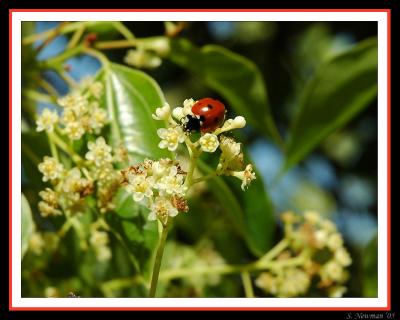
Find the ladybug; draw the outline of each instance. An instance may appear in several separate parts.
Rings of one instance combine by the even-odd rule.
[[[194,115],[187,115],[184,127],[186,131],[193,131],[198,132],[205,133],[213,131],[217,128],[223,123],[225,116],[225,108],[224,104],[217,100],[210,98],[204,98],[199,100],[192,106],[191,110]]]

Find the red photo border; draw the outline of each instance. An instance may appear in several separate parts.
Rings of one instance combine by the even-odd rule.
[[[112,311],[135,310],[139,311],[148,310],[179,310],[183,311],[194,310],[235,310],[250,311],[254,310],[275,311],[325,311],[329,310],[338,311],[386,311],[391,310],[391,202],[391,157],[391,126],[390,122],[391,110],[391,24],[391,9],[376,9],[9,9],[9,120],[9,210],[9,310],[13,311],[42,310],[48,311],[53,310],[79,310],[86,311],[97,310]],[[387,276],[388,280],[387,287],[387,306],[383,307],[288,307],[176,307],[13,307],[12,302],[12,198],[12,12],[386,12],[387,16],[387,113],[388,120],[387,129],[387,148],[388,152],[387,165],[387,187],[388,191],[387,198],[387,224],[388,228],[387,233]]]

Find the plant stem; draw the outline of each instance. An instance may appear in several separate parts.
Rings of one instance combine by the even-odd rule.
[[[59,94],[55,88],[53,87],[54,86],[42,78],[41,77],[38,81],[38,85],[44,90],[45,90],[50,97],[56,101],[57,98]]]
[[[153,269],[149,294],[149,297],[155,297],[158,280],[159,276],[162,258],[166,242],[169,227],[170,219],[169,220],[164,226],[163,224],[163,228],[159,244],[157,250]]]
[[[53,132],[54,133],[49,133],[49,138],[61,149],[71,156],[72,160],[77,164],[82,163],[84,160],[71,148],[60,138],[59,138],[57,134]]]
[[[289,244],[289,243],[288,239],[284,238],[279,242],[269,251],[262,257],[259,259],[260,263],[261,263],[272,260],[274,258],[286,248]]]
[[[87,54],[92,56],[96,58],[102,63],[103,67],[109,67],[110,63],[108,59],[104,54],[99,51],[88,47],[84,47],[82,51]]]
[[[52,42],[57,36],[59,36],[62,30],[69,22],[65,21],[63,22],[61,22],[58,26],[51,30],[53,31],[51,35],[40,44],[35,50],[38,52],[39,52]]]
[[[135,39],[126,39],[128,40],[124,40],[104,41],[100,41],[95,43],[94,46],[95,48],[100,49],[114,49],[125,48],[134,47],[137,45],[138,41]]]
[[[116,30],[127,39],[131,39],[130,40],[135,38],[134,34],[121,22],[119,21],[115,21],[111,23],[113,24],[113,25]]]
[[[86,25],[83,24],[77,29],[71,38],[67,46],[67,50],[70,49],[74,48],[78,43],[84,32],[86,28]]]
[[[246,297],[249,298],[254,298],[254,293],[252,284],[251,279],[249,272],[245,271],[241,273],[241,276],[245,292]]]
[[[69,87],[77,89],[79,85],[66,71],[59,71],[59,73],[60,77],[64,80]]]
[[[97,25],[95,24],[99,24],[106,23],[103,21],[86,21],[84,22],[78,22],[70,23],[64,27],[59,31],[59,35],[73,32],[79,29],[83,24],[87,27]],[[22,44],[24,45],[28,45],[33,43],[39,40],[43,40],[48,38],[52,36],[51,35],[55,33],[55,29],[50,29],[52,30],[48,30],[41,33],[36,33],[28,36],[22,39]]]
[[[36,102],[52,103],[56,102],[55,99],[48,95],[31,89],[26,89],[22,91],[22,95]]]
[[[73,223],[72,218],[68,216],[66,221],[58,231],[57,233],[60,238],[64,237],[65,235],[71,227]]]
[[[206,181],[213,178],[217,176],[218,175],[214,172],[209,174],[208,174],[199,178],[195,179],[192,180],[192,185],[203,181]]]
[[[81,45],[70,49],[66,50],[62,53],[56,56],[46,60],[43,61],[39,64],[44,68],[49,68],[58,70],[63,68],[61,64],[66,60],[82,52],[83,50],[83,46]]]
[[[49,133],[47,131],[46,133],[48,140],[52,156],[54,158],[59,162],[59,158],[58,153],[56,146],[54,142],[51,138]]]

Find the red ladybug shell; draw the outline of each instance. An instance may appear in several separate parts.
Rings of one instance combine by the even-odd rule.
[[[201,122],[200,131],[203,133],[214,131],[217,128],[223,123],[225,115],[225,108],[224,104],[217,100],[210,98],[204,98],[197,101],[192,107],[192,111],[194,115],[199,116]]]

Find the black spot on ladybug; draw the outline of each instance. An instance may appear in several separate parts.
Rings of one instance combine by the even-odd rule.
[[[218,123],[219,122],[219,118],[217,117],[215,117],[213,121],[215,122],[213,123]]]
[[[205,106],[209,109],[213,109],[213,107],[214,106],[210,105]]]
[[[206,119],[204,115],[202,115],[199,117],[200,121],[204,122]]]

